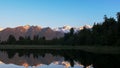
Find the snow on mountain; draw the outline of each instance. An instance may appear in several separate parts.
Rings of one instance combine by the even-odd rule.
[[[30,25],[24,25],[26,26],[22,26],[25,30],[26,28],[26,30],[30,28]]]
[[[83,27],[89,29],[93,27],[89,25],[84,25]]]
[[[73,28],[75,32],[76,32],[83,29],[84,28],[85,28],[89,29],[93,27],[89,25],[86,25],[81,27],[77,27],[65,26],[52,29],[49,27],[43,28],[39,26],[34,26],[27,25],[23,26],[19,26],[14,28],[10,28],[0,29],[1,30],[0,33],[0,40],[2,41],[6,41],[8,39],[9,35],[13,35],[18,41],[20,36],[24,37],[28,36],[27,37],[29,36],[32,40],[34,37],[35,36],[44,37],[48,40],[54,39],[55,38],[59,38],[64,36],[64,33],[66,33],[70,32],[70,29]]]
[[[72,28],[71,26],[63,26],[63,30],[64,29],[68,30]]]
[[[72,27],[70,26],[65,26],[56,28],[52,29],[55,31],[59,31],[64,33],[68,33],[69,31]]]
[[[83,25],[85,26],[77,27],[65,26],[52,29],[55,31],[59,31],[65,33],[71,32],[70,31],[70,29],[73,28],[75,32],[76,32],[83,29],[84,28],[85,28],[89,29],[93,27],[89,25]]]

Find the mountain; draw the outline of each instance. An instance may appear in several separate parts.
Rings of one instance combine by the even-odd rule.
[[[19,40],[20,35],[22,37],[30,37],[32,40],[34,37],[35,36],[44,37],[47,39],[45,40],[50,40],[55,38],[59,38],[64,36],[64,33],[68,33],[72,27],[73,29],[74,27],[75,32],[76,32],[84,28],[90,29],[92,27],[88,25],[86,25],[81,27],[77,27],[65,26],[52,29],[49,27],[43,28],[40,26],[34,26],[27,25],[23,26],[19,26],[14,28],[6,28],[1,30],[0,33],[0,40],[3,41],[7,41],[7,40],[9,36],[9,35],[13,35],[16,39],[17,40]]]
[[[68,33],[69,31],[72,27],[70,26],[65,26],[56,28],[52,29],[55,31],[59,31],[64,33]]]
[[[0,32],[0,37],[1,41],[6,41],[8,39],[9,35],[12,35],[18,40],[20,36],[25,37],[25,35],[27,31],[30,27],[31,26],[17,26],[19,27],[11,28],[7,28],[1,31]]]
[[[44,37],[48,40],[50,40],[54,38],[59,38],[64,36],[64,33],[58,31],[54,31],[50,28],[46,27],[47,28],[42,28],[39,26],[31,26],[28,25],[24,26],[20,26],[13,28],[5,28],[4,30],[0,31],[0,40],[3,41],[7,41],[7,40],[9,36],[9,35],[13,35],[16,39],[17,40],[19,40],[20,35],[22,37],[30,37],[32,40],[34,37],[35,36]]]
[[[82,29],[84,28],[89,29],[91,29],[93,27],[89,25],[84,25]]]
[[[47,41],[48,40],[56,38],[59,38],[64,36],[64,33],[63,33],[59,31],[55,31],[48,27],[47,28],[43,28],[39,33],[39,37],[46,37]]]
[[[0,31],[4,30],[2,29],[4,28],[0,28]]]
[[[31,37],[29,38],[33,39],[35,35],[36,37],[42,29],[40,26],[32,26],[26,31],[25,36],[27,37]]]
[[[89,25],[83,25],[85,26],[77,27],[65,26],[52,29],[55,31],[59,31],[64,33],[68,33],[69,32],[71,28],[73,28],[75,32],[76,32],[83,29],[83,28],[90,29],[93,27]]]

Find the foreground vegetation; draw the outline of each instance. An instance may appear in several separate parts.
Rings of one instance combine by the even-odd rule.
[[[120,47],[108,46],[96,46],[98,45],[94,46],[88,46],[90,45],[82,46],[66,46],[68,45],[64,46],[58,45],[57,46],[51,45],[52,46],[46,45],[47,46],[43,45],[39,45],[41,46],[35,45],[0,45],[0,49],[38,49],[38,50],[42,49],[46,49],[50,50],[48,49],[57,50],[62,50],[63,49],[68,50],[72,50],[70,49],[75,50],[80,50],[93,53],[102,54],[120,54]]]
[[[58,38],[56,38],[52,40],[46,40],[45,37],[40,38],[39,36],[34,36],[34,39],[32,39],[29,37],[19,37],[19,41],[18,39],[17,41],[13,35],[10,35],[7,41],[1,41],[1,44],[7,44],[11,45],[9,44],[29,45],[29,44],[32,45],[74,45],[72,46],[77,45],[89,45],[93,46],[94,45],[98,45],[98,43],[101,47],[101,45],[105,46],[103,45],[115,46],[119,46],[120,44],[120,12],[118,12],[117,15],[117,21],[115,18],[111,17],[109,19],[105,14],[104,19],[104,21],[100,23],[94,23],[93,27],[90,29],[84,28],[84,29],[79,31],[75,33],[73,28],[71,28],[69,33],[66,33],[64,37],[62,38],[56,39]]]

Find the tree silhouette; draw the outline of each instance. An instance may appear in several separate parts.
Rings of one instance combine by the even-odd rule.
[[[117,20],[119,24],[120,22],[120,12],[118,12],[117,15]]]
[[[70,31],[70,35],[71,37],[74,33],[74,28],[71,28]]]
[[[8,40],[7,39],[8,44],[15,44],[16,40],[16,39],[13,35],[9,35]]]
[[[74,32],[74,28],[72,28],[71,27],[70,32],[64,34],[64,37],[60,38],[55,38],[51,40],[46,40],[46,38],[44,37],[39,37],[39,35],[34,36],[33,40],[31,40],[30,36],[26,36],[25,38],[23,37],[19,37],[19,40],[16,41],[16,38],[12,35],[11,34],[6,42],[5,41],[1,41],[1,44],[22,44],[20,45],[24,44],[28,44],[33,45],[31,44],[42,45],[62,45],[60,44],[65,45],[101,45],[116,46],[116,45],[119,46],[120,44],[120,12],[118,12],[117,15],[117,21],[115,18],[111,17],[110,18],[106,16],[108,15],[104,15],[104,21],[100,23],[94,23],[93,27],[90,29],[89,29],[85,27],[81,30],[76,32]]]

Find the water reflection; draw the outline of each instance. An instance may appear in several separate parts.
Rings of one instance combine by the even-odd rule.
[[[119,59],[120,55],[120,54],[98,54],[86,52],[79,50],[71,50],[73,49],[67,50],[63,50],[65,49],[59,50],[54,50],[56,49],[52,50],[46,49],[47,50],[43,49],[34,49],[36,50],[32,49],[7,49],[5,50],[0,50],[0,68],[3,68],[2,66],[4,66],[4,68],[22,68],[26,67],[27,68],[72,68],[70,67],[77,68],[92,68],[90,67],[99,68],[119,68],[120,58]]]
[[[11,67],[19,68],[23,68],[23,66],[26,68],[30,68],[31,65],[32,67],[33,68],[39,68],[37,67],[44,68],[54,68],[52,67],[56,68],[60,67],[58,68],[67,68],[71,67],[71,66],[70,62],[66,61],[65,61],[64,57],[60,56],[53,56],[52,54],[46,53],[44,56],[40,56],[40,55],[36,57],[33,57],[35,56],[31,53],[28,57],[27,55],[19,56],[19,53],[15,53],[15,55],[11,58],[9,58],[8,53],[4,51],[0,51],[0,66],[3,66],[8,68]],[[83,65],[79,63],[74,61],[75,63],[74,68],[83,68],[84,66]]]

